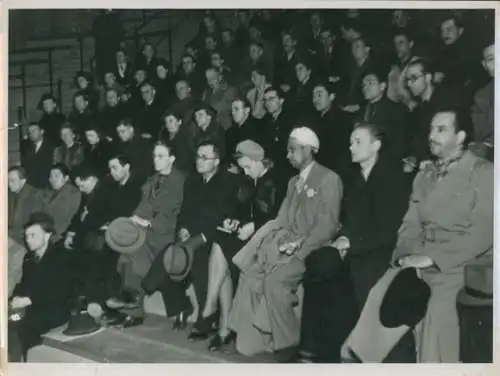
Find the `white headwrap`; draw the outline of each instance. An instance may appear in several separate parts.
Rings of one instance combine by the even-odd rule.
[[[292,139],[302,146],[307,146],[311,147],[317,151],[318,151],[320,146],[318,137],[314,131],[307,127],[300,127],[294,129],[288,138]]]

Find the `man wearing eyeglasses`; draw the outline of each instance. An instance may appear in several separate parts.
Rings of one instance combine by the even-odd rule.
[[[164,268],[153,266],[145,279],[144,286],[149,293],[156,289],[160,290],[169,316],[176,316],[178,320],[184,321],[189,316],[188,321],[195,323],[193,330],[189,335],[189,340],[200,340],[207,339],[211,333],[214,316],[204,318],[199,312],[199,307],[204,307],[207,295],[210,252],[213,240],[217,232],[217,227],[223,224],[224,219],[233,217],[233,213],[236,208],[238,187],[236,177],[224,169],[220,168],[223,157],[220,147],[214,142],[208,141],[199,145],[196,153],[196,172],[188,176],[184,184],[183,201],[177,224],[177,241],[184,242],[200,236],[203,240],[203,245],[194,252],[191,270],[188,276],[181,281],[174,281],[166,274]],[[154,262],[163,265],[163,258],[161,254]],[[194,286],[195,298],[192,293]],[[186,291],[190,297],[186,296]]]
[[[409,172],[415,170],[421,161],[431,158],[428,140],[430,130],[430,126],[433,115],[443,106],[450,105],[463,106],[465,101],[464,92],[455,88],[452,90],[439,84],[435,84],[433,78],[433,73],[427,61],[422,59],[418,59],[409,64],[407,69],[405,78],[406,84],[412,96],[416,99],[418,103],[416,107],[412,112],[410,120],[413,128],[412,143],[412,155],[405,159],[405,171]]]

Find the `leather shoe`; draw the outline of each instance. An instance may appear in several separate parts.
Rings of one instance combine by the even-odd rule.
[[[210,335],[208,332],[205,332],[191,331],[188,336],[188,340],[193,341],[202,341],[208,339]]]
[[[126,315],[120,325],[121,328],[128,328],[136,326],[142,325],[144,321],[144,318],[140,317],[135,317],[128,315]]]
[[[175,318],[174,324],[173,325],[172,330],[176,331],[180,331],[186,329],[187,325],[187,320],[188,314],[185,312],[180,312]]]
[[[117,297],[112,297],[106,301],[106,307],[113,309],[120,309],[124,308],[129,309],[138,308],[140,299],[137,295],[134,295],[128,292],[124,292],[121,296]]]
[[[215,335],[210,342],[208,349],[211,351],[219,351],[223,350],[226,346],[230,345],[236,339],[236,335],[234,332],[230,332],[229,334],[224,337],[222,337],[218,334]]]

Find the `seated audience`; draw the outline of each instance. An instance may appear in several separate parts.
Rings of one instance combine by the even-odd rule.
[[[215,120],[221,125],[224,130],[226,130],[230,128],[232,124],[231,111],[231,106],[232,100],[236,97],[238,93],[236,89],[228,85],[222,73],[213,68],[208,68],[205,72],[206,79],[209,87],[203,93],[202,99],[210,105],[216,112],[216,116]]]
[[[117,82],[117,79],[115,74],[112,70],[108,70],[110,71],[105,72],[103,78],[103,83],[100,88],[99,95],[99,104],[98,109],[101,110],[106,106],[107,102],[107,94],[108,90],[115,90],[119,99],[125,92],[125,88],[121,84]]]
[[[41,98],[38,107],[38,109],[42,111],[42,115],[39,121],[40,127],[44,130],[46,135],[52,144],[58,144],[61,142],[60,137],[60,127],[65,123],[66,119],[65,115],[60,112],[58,106],[56,98],[50,93],[45,93]]]
[[[73,109],[68,118],[70,124],[73,125],[78,135],[83,137],[84,130],[89,123],[93,122],[96,112],[92,111],[90,105],[89,98],[87,94],[83,92],[79,91],[74,94],[73,101]]]
[[[81,192],[75,187],[70,179],[70,171],[66,165],[59,163],[52,166],[49,177],[49,181],[50,189],[46,191],[41,210],[52,217],[54,222],[53,225],[54,232],[51,239],[56,242],[61,239],[72,222],[72,219],[79,209],[81,201]]]
[[[81,72],[76,73],[75,80],[75,85],[78,91],[79,92],[85,95],[88,100],[89,108],[93,113],[97,112],[99,103],[99,93],[93,85],[93,79],[91,74],[87,72]]]
[[[417,329],[417,354],[419,363],[458,363],[460,341],[458,316],[456,306],[457,293],[464,285],[463,267],[478,256],[491,250],[493,246],[493,165],[484,159],[477,157],[466,149],[474,129],[469,115],[462,109],[447,107],[438,111],[432,118],[429,139],[431,152],[435,159],[424,164],[415,179],[409,208],[404,218],[393,255],[394,262],[404,267],[418,268],[423,280],[431,287],[431,295],[425,316]]]
[[[304,261],[311,252],[326,245],[338,231],[342,185],[340,178],[334,173],[314,161],[314,155],[319,148],[319,141],[315,133],[307,127],[293,129],[289,137],[287,158],[294,167],[300,170],[300,174],[292,178],[289,183],[287,193],[276,218],[266,223],[238,253],[233,257],[233,261],[240,270],[239,282],[232,308],[229,325],[236,333],[236,350],[245,355],[250,355],[265,351],[274,352],[278,361],[289,361],[300,340],[300,323],[293,308],[297,303],[297,289],[302,280],[305,269]]]
[[[21,162],[25,169],[28,183],[34,187],[39,189],[43,189],[47,187],[49,174],[53,159],[54,149],[53,145],[45,137],[45,132],[38,123],[30,123],[28,127],[28,138],[22,146],[21,155]]]
[[[27,354],[29,350],[41,342],[41,336],[50,330],[62,325],[68,320],[70,312],[70,305],[71,284],[69,254],[62,248],[60,243],[51,243],[51,237],[54,233],[52,218],[44,213],[33,213],[31,220],[25,224],[25,238],[28,250],[24,258],[22,278],[15,288],[9,301],[9,311],[24,311],[20,321],[9,322],[9,361],[27,360]]]
[[[224,129],[217,121],[217,114],[214,108],[205,102],[200,102],[194,107],[193,114],[194,120],[196,125],[193,129],[192,137],[192,141],[195,146],[202,144],[200,143],[208,142],[215,143],[225,154],[226,148],[226,142]]]
[[[166,110],[163,116],[164,120],[164,125],[160,131],[158,138],[160,140],[168,141],[176,151],[176,156],[174,166],[180,170],[180,171],[188,173],[194,170],[195,164],[195,150],[196,148],[189,136],[193,131],[194,124],[190,121],[185,123],[181,114],[176,108],[171,108]]]
[[[84,163],[93,166],[99,172],[100,176],[104,176],[109,172],[108,167],[108,162],[113,150],[112,149],[112,145],[103,134],[100,127],[97,123],[90,123],[85,130],[85,135],[86,143],[84,151]]]
[[[162,123],[161,119],[166,107],[166,103],[162,103],[162,98],[158,96],[155,87],[149,82],[143,82],[140,88],[140,92],[142,99],[142,103],[136,107],[133,116],[134,122],[142,137],[149,138],[156,137],[161,127]]]
[[[32,186],[28,181],[26,171],[22,166],[11,166],[8,171],[8,232],[9,238],[13,239],[19,243],[23,243],[24,235],[24,227],[32,213],[40,209],[41,199],[43,195],[43,191]]]
[[[112,140],[117,140],[116,128],[121,120],[127,118],[130,110],[125,103],[122,102],[121,98],[116,89],[107,89],[106,92],[106,104],[101,110],[98,116],[98,122],[106,137]]]
[[[161,292],[168,315],[176,317],[176,322],[185,327],[187,321],[195,322],[188,339],[195,340],[207,340],[212,332],[212,326],[218,317],[214,314],[203,316],[203,310],[207,298],[210,250],[217,233],[217,227],[222,225],[223,220],[232,216],[236,207],[238,188],[236,177],[220,167],[223,156],[215,143],[205,142],[198,147],[196,158],[196,172],[189,175],[184,184],[183,201],[178,220],[176,240],[182,242],[198,238],[203,245],[194,253],[191,267],[187,276],[181,280],[173,279],[167,274],[163,264],[163,254],[159,255],[144,282],[144,288],[150,292],[157,290]]]
[[[84,162],[84,147],[80,142],[76,140],[77,136],[75,130],[71,124],[65,123],[60,130],[60,137],[63,144],[55,148],[54,152],[53,163],[57,164],[60,163],[66,166],[71,171],[73,171]],[[80,129],[80,133],[84,134],[84,129]]]
[[[250,103],[252,107],[252,116],[257,119],[262,119],[266,114],[266,110],[264,100],[264,94],[265,90],[271,86],[269,78],[269,73],[265,69],[264,65],[258,63],[251,71],[251,79],[253,87],[248,90],[246,97]]]
[[[151,154],[153,149],[153,145],[150,140],[145,139],[136,133],[135,126],[130,119],[124,119],[118,122],[116,129],[118,139],[115,145],[117,151],[131,161],[132,172],[139,181],[143,182],[152,174],[153,168],[153,164],[151,158]]]
[[[242,185],[242,189],[250,191],[244,193],[239,201],[235,214],[231,217],[224,220],[223,225],[224,230],[215,235],[215,239],[210,253],[207,299],[202,312],[202,317],[209,317],[217,311],[217,303],[220,303],[220,320],[219,331],[212,339],[209,345],[210,350],[224,350],[232,341],[234,337],[228,326],[229,315],[232,304],[233,292],[238,282],[238,270],[232,261],[233,257],[258,229],[277,214],[282,197],[278,197],[274,177],[273,162],[264,158],[264,149],[258,144],[251,140],[244,140],[237,145],[235,152],[235,157],[239,166],[250,179],[252,189],[248,189],[248,184]]]
[[[124,315],[119,325],[126,327],[142,324],[144,317],[143,301],[145,293],[142,287],[142,281],[147,274],[155,257],[167,246],[175,240],[175,233],[177,226],[179,213],[183,202],[183,188],[185,179],[182,173],[173,166],[175,159],[175,150],[168,144],[160,141],[154,146],[153,157],[155,174],[146,181],[142,188],[142,197],[131,218],[136,225],[148,229],[145,242],[141,248],[130,254],[120,255],[118,262],[117,269],[122,278],[122,291],[121,296],[107,300],[108,308],[120,308]]]

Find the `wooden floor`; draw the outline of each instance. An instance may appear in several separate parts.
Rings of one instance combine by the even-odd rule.
[[[46,336],[43,343],[44,351],[36,350],[36,358],[27,361],[74,363],[85,362],[108,363],[243,363],[275,363],[271,354],[262,354],[252,357],[246,357],[237,353],[233,347],[224,352],[212,352],[207,349],[208,341],[198,342],[190,342],[187,338],[189,330],[178,332],[172,330],[172,320],[149,313],[143,325],[125,329],[108,328],[89,335],[69,337],[62,334],[64,326],[53,331]],[[66,354],[59,354],[48,351],[48,347],[57,350]],[[45,354],[48,359],[43,359]]]

